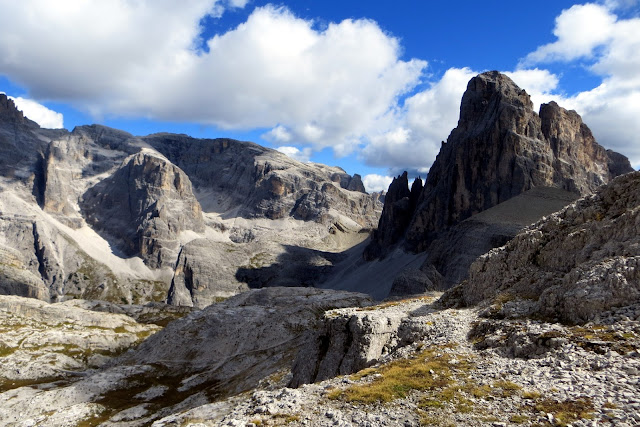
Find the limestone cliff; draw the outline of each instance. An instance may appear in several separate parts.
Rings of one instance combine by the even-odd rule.
[[[291,268],[310,266],[315,271],[315,252],[297,250],[293,262],[283,261],[276,269],[264,264],[266,252],[273,261],[287,258],[288,248],[298,247],[337,251],[360,242],[366,234],[358,232],[375,227],[382,207],[377,195],[366,195],[360,175],[351,176],[339,168],[298,162],[277,151],[248,142],[225,139],[198,139],[166,133],[140,137],[101,125],[79,126],[72,131],[44,129],[25,117],[5,95],[0,97],[0,294],[16,294],[54,301],[73,297],[98,298],[120,303],[139,303],[169,299],[200,307],[248,288],[246,276],[266,286],[273,283],[299,284],[286,275]],[[244,266],[247,274],[237,275]],[[172,296],[167,293],[173,281]]]
[[[117,239],[118,245],[127,256],[140,255],[147,264],[155,268],[175,264],[179,248],[178,237],[182,231],[191,230],[198,232],[204,231],[204,224],[201,207],[193,194],[191,182],[184,172],[164,159],[154,155],[142,152],[129,157],[113,175],[90,188],[83,196],[81,204],[86,220],[98,229]]]
[[[378,229],[374,231],[371,244],[366,247],[364,254],[364,258],[368,260],[376,258],[382,254],[384,249],[396,243],[401,240],[405,231],[411,220],[421,193],[423,188],[422,180],[416,177],[410,191],[408,187],[408,176],[406,171],[401,176],[395,177],[390,185],[386,195],[382,214],[379,222]]]
[[[186,173],[203,196],[201,202],[205,211],[221,212],[233,209],[242,217],[253,218],[283,219],[290,216],[298,219],[327,223],[337,214],[349,217],[364,227],[371,228],[377,223],[379,212],[378,203],[374,196],[367,195],[358,174],[352,177],[339,168],[312,163],[302,163],[292,159],[283,154],[252,143],[227,139],[199,140],[185,136],[161,133],[148,136],[142,139]]]

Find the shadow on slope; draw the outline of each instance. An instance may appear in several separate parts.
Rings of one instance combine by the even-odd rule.
[[[286,287],[316,287],[329,277],[336,264],[340,263],[348,257],[347,252],[333,253],[290,245],[284,245],[285,251],[277,257],[276,262],[270,265],[262,265],[266,258],[263,253],[256,254],[249,260],[249,264],[238,268],[236,275],[237,280],[246,284],[251,288],[259,288],[279,286]]]

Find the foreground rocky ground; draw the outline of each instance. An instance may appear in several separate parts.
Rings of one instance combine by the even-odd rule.
[[[109,344],[111,352],[136,343],[136,336],[156,332],[157,326],[141,326],[121,315],[85,312],[82,320],[67,316],[59,328],[42,326],[30,339],[39,339],[43,350],[28,353],[24,341],[16,352],[2,355],[3,374],[14,371],[30,372],[19,354],[29,354],[33,366],[59,366],[56,374],[41,372],[27,380],[4,380],[0,401],[1,425],[28,426],[108,425],[113,426],[211,426],[308,425],[312,426],[525,425],[637,425],[640,421],[640,304],[605,313],[596,321],[577,326],[530,320],[508,320],[486,317],[495,307],[442,309],[436,295],[357,308],[338,308],[321,313],[316,332],[306,332],[307,345],[316,337],[325,340],[327,352],[314,356],[311,344],[301,347],[294,365],[281,360],[271,366],[268,346],[264,342],[254,351],[251,336],[268,336],[268,329],[217,333],[246,343],[233,355],[215,347],[222,344],[220,335],[203,325],[210,321],[204,313],[179,322],[201,325],[199,335],[210,337],[210,344],[197,346],[212,352],[206,373],[194,374],[208,352],[203,350],[190,363],[183,354],[192,350],[186,342],[174,344],[175,355],[164,354],[152,361],[149,352],[163,353],[161,346],[154,350],[149,346],[167,339],[168,333],[147,340],[146,346],[128,353],[99,370],[97,359],[104,351],[79,342],[75,353],[71,345],[56,344],[51,337],[70,330],[76,341],[87,340]],[[250,363],[265,371],[261,381],[244,386],[244,392],[222,399],[225,388],[239,387],[233,375],[220,385],[206,376],[223,366],[233,366]],[[304,377],[305,368],[330,364],[336,369],[357,370],[358,364],[373,365],[353,373],[294,388],[285,387]],[[111,317],[112,326],[85,326],[92,315]],[[246,316],[242,301],[216,310]],[[158,375],[158,364],[172,365],[177,378]],[[291,324],[292,318],[304,319],[290,310],[272,325]],[[256,325],[269,315],[257,306],[245,306],[254,313]],[[299,347],[301,335],[292,332],[290,344],[282,344],[291,350]],[[265,300],[265,291],[256,291],[243,302]],[[333,348],[343,345],[343,358],[338,361],[331,356]],[[347,304],[346,295],[335,296],[333,304]],[[208,382],[201,386],[191,384],[204,375]],[[305,298],[318,299],[317,291],[307,291]],[[355,294],[350,302],[363,301]],[[48,355],[57,365],[42,358]],[[66,366],[56,359],[64,356]],[[261,377],[253,368],[253,378]]]
[[[0,359],[2,366],[0,373],[0,391],[31,385],[56,381],[72,381],[89,369],[103,366],[111,359],[139,343],[152,334],[161,328],[154,324],[142,324],[123,314],[101,313],[83,309],[80,301],[71,301],[61,304],[51,305],[37,300],[11,296],[0,296]]]
[[[440,309],[428,298],[394,303],[374,309],[359,309],[357,315],[375,323],[402,316],[404,324],[421,325],[423,336],[413,343],[381,358],[380,362],[355,374],[341,376],[295,389],[275,386],[266,380],[262,388],[230,399],[202,406],[155,422],[153,426],[193,426],[310,425],[314,426],[479,425],[637,425],[640,421],[640,306],[629,307],[608,313],[600,321],[573,327],[528,320],[512,321],[494,321],[478,317],[478,309]],[[328,311],[324,316],[329,320],[343,316],[354,318],[353,308]]]

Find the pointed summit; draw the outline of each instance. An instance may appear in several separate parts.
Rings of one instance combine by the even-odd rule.
[[[9,98],[6,94],[0,93],[0,123],[10,123],[27,125],[27,126],[39,128],[39,125],[35,122],[25,117],[22,111],[18,109],[13,100]]]
[[[559,188],[581,195],[588,194],[617,175],[632,171],[628,159],[620,154],[606,150],[595,141],[591,132],[575,111],[568,111],[553,103],[543,105],[539,116],[534,110],[529,95],[508,77],[496,71],[490,71],[478,75],[470,80],[462,99],[458,124],[442,147],[430,171],[406,231],[386,230],[387,224],[382,220],[388,216],[384,211],[372,245],[380,245],[379,252],[384,254],[386,240],[380,236],[403,234],[407,248],[413,251],[424,251],[438,234],[461,221],[535,187],[542,186]]]

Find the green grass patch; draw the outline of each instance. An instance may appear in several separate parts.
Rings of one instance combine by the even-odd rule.
[[[245,268],[254,269],[258,269],[266,266],[268,261],[271,257],[270,253],[264,252],[260,252],[255,254],[250,258],[249,263]]]
[[[299,421],[300,420],[300,416],[293,414],[276,413],[271,416],[274,418],[280,420],[287,424]]]
[[[9,379],[0,377],[0,393],[2,393],[14,389],[22,387],[35,387],[41,384],[44,384],[56,382],[61,386],[67,382],[58,377],[47,377],[35,379]]]
[[[501,397],[510,397],[515,395],[519,393],[522,387],[510,381],[500,380],[493,383],[493,387],[494,389],[493,394],[497,394]]]
[[[541,397],[541,393],[536,391],[524,391],[521,396],[522,396],[523,399],[534,400],[536,400],[540,398]]]
[[[528,421],[529,421],[529,417],[525,415],[519,414],[517,414],[510,417],[509,421],[515,424],[522,424]]]
[[[14,353],[17,349],[17,347],[13,347],[4,345],[0,345],[0,358],[6,357],[9,356]]]
[[[586,350],[598,353],[603,354],[610,350],[613,350],[621,354],[625,354],[636,349],[640,344],[640,338],[634,332],[627,332],[623,333],[614,329],[611,325],[591,325],[589,326],[576,326],[568,328],[570,339],[579,346]]]
[[[451,362],[453,356],[438,349],[429,349],[410,359],[403,359],[392,362],[375,370],[370,368],[353,376],[361,378],[369,375],[375,371],[381,375],[365,384],[354,385],[344,390],[336,390],[329,393],[329,398],[339,398],[348,402],[372,403],[389,402],[396,399],[405,397],[408,393],[414,390],[420,391],[442,389],[453,383]]]
[[[571,400],[559,401],[551,399],[546,399],[536,402],[534,406],[537,411],[547,413],[551,413],[560,425],[566,425],[581,419],[589,419],[593,418],[594,406],[590,398],[579,398],[575,400]]]

